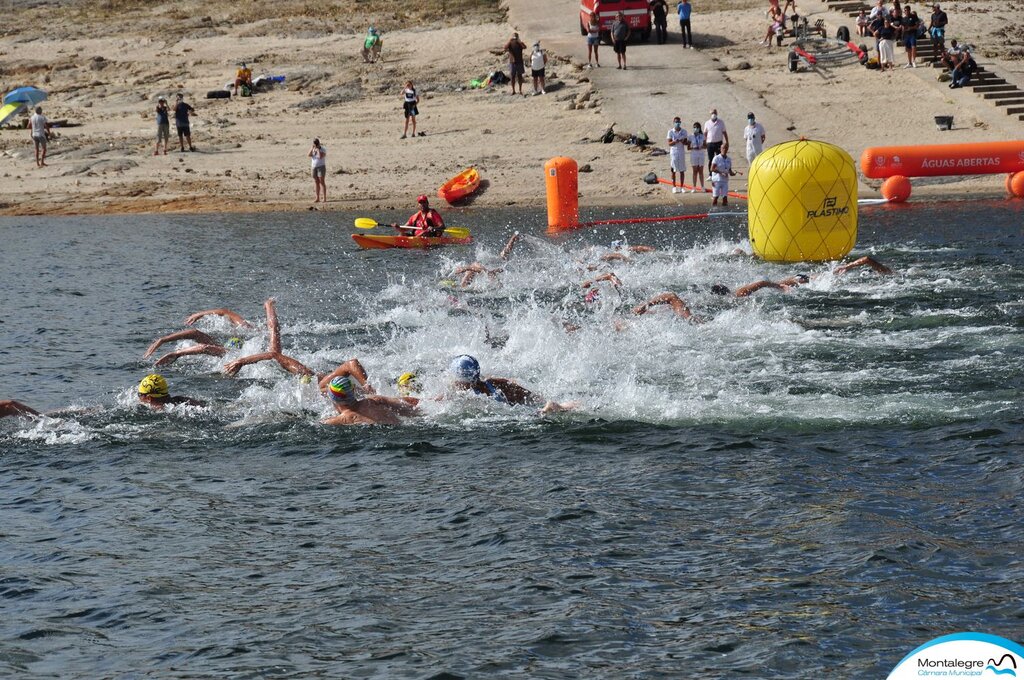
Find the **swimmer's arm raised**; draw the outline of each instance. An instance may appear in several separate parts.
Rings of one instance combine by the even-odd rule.
[[[264,304],[266,314],[269,337],[269,348],[271,352],[280,353],[280,333],[274,298],[268,298]]]
[[[243,357],[224,365],[223,372],[230,376],[235,376],[242,367],[249,365],[277,358],[273,352],[264,352]]]
[[[221,357],[227,353],[227,349],[222,346],[214,344],[205,344],[201,345],[197,345],[165,354],[155,362],[155,366],[160,367],[169,365],[173,363],[179,358],[183,356],[202,354]]]
[[[508,259],[515,245],[521,237],[520,233],[516,230],[499,253],[499,257],[504,260]]]
[[[185,325],[192,325],[203,317],[211,315],[221,316],[227,319],[236,326],[252,328],[252,324],[246,320],[240,315],[226,308],[219,308],[196,312],[189,316],[184,321]]]
[[[368,383],[368,378],[365,370],[361,364],[355,357],[341,364],[331,372],[320,379],[318,384],[320,390],[324,390],[331,380],[336,377],[345,376],[353,376],[359,383],[364,392],[371,394],[375,394],[375,390]]]
[[[198,343],[208,345],[214,345],[218,344],[214,338],[207,334],[197,329],[186,329],[159,338],[152,342],[144,354],[142,358],[148,358],[161,346],[166,343],[181,340],[192,340]]]

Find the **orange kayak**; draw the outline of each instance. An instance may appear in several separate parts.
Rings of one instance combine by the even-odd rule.
[[[479,187],[480,179],[478,171],[474,168],[470,167],[457,175],[442,185],[438,191],[438,197],[445,199],[448,203],[453,203],[471,194]]]
[[[472,243],[472,237],[458,238],[445,236],[439,237],[423,237],[392,235],[375,235],[353,234],[352,238],[360,248],[367,249],[414,248],[426,248],[442,246],[467,245]]]

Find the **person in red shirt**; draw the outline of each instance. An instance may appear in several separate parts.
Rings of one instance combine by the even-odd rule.
[[[391,226],[399,230],[405,235],[412,235],[418,237],[439,237],[443,235],[445,224],[443,219],[437,211],[429,207],[427,195],[420,195],[417,199],[419,206],[418,212],[412,215],[405,225],[392,224]]]

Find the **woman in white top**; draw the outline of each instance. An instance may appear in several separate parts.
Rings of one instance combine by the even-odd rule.
[[[705,136],[702,131],[701,123],[695,122],[693,125],[692,135],[690,137],[690,161],[692,169],[692,184],[691,193],[695,192],[699,189],[701,192],[705,192],[704,181],[705,183],[704,169],[704,165],[706,149]]]
[[[411,80],[406,82],[405,88],[403,91],[403,105],[405,116],[405,125],[401,139],[405,139],[408,135],[410,120],[412,125],[412,137],[416,137],[416,117],[418,114],[418,105],[419,99],[418,94]]]
[[[312,164],[312,174],[315,185],[315,202],[320,202],[322,191],[323,202],[327,202],[327,193],[325,181],[326,171],[326,149],[321,143],[319,139],[315,138],[312,143],[312,146],[308,154]]]
[[[547,55],[540,47],[539,41],[534,43],[531,58],[531,65],[534,91],[534,95],[545,94],[545,68],[547,61]]]
[[[588,55],[588,67],[592,68],[595,63],[597,67],[600,67],[598,52],[600,41],[600,21],[596,14],[592,14],[590,20],[588,27],[587,39]]]

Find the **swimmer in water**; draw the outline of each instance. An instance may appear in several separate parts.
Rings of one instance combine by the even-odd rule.
[[[755,282],[731,291],[724,285],[716,284],[711,287],[711,292],[720,295],[733,295],[737,297],[747,297],[760,290],[768,288],[775,289],[787,292],[795,287],[806,284],[822,275],[818,274],[811,275],[799,274],[776,282],[765,280]],[[837,266],[831,272],[833,276],[841,276],[854,269],[862,267],[869,267],[876,272],[882,275],[893,275],[893,270],[870,257],[866,256],[849,263]]]
[[[397,425],[402,423],[402,418],[418,415],[417,407],[401,398],[373,395],[363,398],[357,396],[355,384],[349,375],[333,377],[326,385],[325,390],[337,414],[321,421],[323,424],[336,426],[364,424]]]
[[[187,397],[169,395],[169,388],[166,380],[159,374],[150,374],[141,380],[138,386],[138,398],[141,403],[154,410],[162,410],[166,405],[182,404],[192,406],[207,406],[204,402]]]
[[[668,305],[678,317],[697,323],[701,321],[693,314],[686,302],[673,292],[667,292],[656,296],[645,302],[637,306],[633,310],[634,314],[639,315],[645,314],[651,307],[659,305]]]
[[[459,391],[465,391],[489,397],[500,403],[512,405],[522,405],[540,407],[540,414],[554,413],[573,409],[578,405],[574,403],[561,404],[551,401],[547,401],[511,379],[495,377],[482,378],[479,363],[475,358],[469,355],[461,355],[454,358],[450,365],[450,371],[454,378],[453,388]]]
[[[193,346],[165,354],[156,361],[155,365],[159,367],[170,365],[180,357],[201,354],[220,357],[225,356],[231,349],[240,349],[243,345],[243,340],[238,337],[232,337],[222,344],[208,334],[196,329],[186,329],[159,338],[152,342],[142,357],[147,358],[154,354],[156,350],[164,344],[182,340],[190,340],[198,343]],[[236,313],[228,309],[220,308],[196,312],[185,319],[185,325],[191,326],[203,317],[212,315],[224,317],[235,326],[245,328],[253,328],[252,324]]]
[[[469,265],[464,265],[456,268],[453,273],[456,276],[461,276],[460,286],[464,288],[469,286],[478,274],[485,274],[492,280],[496,279],[499,273],[503,273],[504,268],[490,269],[486,268],[479,262],[474,262]],[[513,250],[515,245],[521,236],[517,230],[509,239],[499,254],[499,259],[507,261]]]
[[[41,416],[41,413],[15,400],[0,400],[0,418],[5,417],[28,417],[35,418]]]

